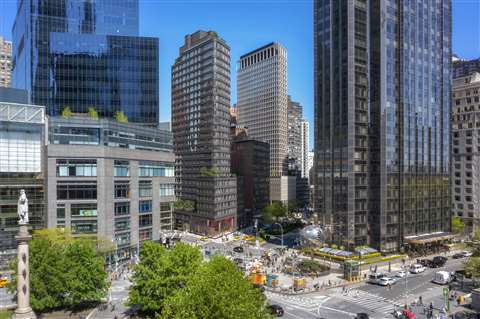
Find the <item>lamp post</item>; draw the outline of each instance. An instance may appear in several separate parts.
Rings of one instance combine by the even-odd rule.
[[[277,222],[271,225],[279,225],[281,230],[281,244],[282,250],[283,252],[284,245],[283,230],[283,226],[279,223]]]

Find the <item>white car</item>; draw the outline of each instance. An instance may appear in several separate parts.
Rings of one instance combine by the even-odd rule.
[[[394,277],[400,278],[404,278],[405,277],[407,273],[403,270],[400,271],[396,272],[398,273],[395,273]]]
[[[389,277],[384,277],[379,280],[378,284],[382,286],[386,286],[395,284],[396,282],[395,280]]]
[[[426,269],[423,265],[419,264],[414,264],[410,267],[410,271],[412,274],[416,274],[424,272]]]
[[[463,251],[462,254],[464,257],[470,257],[474,254],[472,252],[468,251]]]

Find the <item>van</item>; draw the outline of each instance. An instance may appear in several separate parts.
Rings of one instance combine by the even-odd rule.
[[[443,285],[450,283],[452,279],[450,273],[446,271],[438,271],[434,274],[432,282]]]
[[[370,283],[375,284],[379,284],[382,278],[386,276],[385,275],[381,273],[373,273],[371,274],[370,274],[368,279],[367,282]]]

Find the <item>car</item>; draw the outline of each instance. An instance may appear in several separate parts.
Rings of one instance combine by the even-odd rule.
[[[269,305],[270,313],[275,316],[278,317],[282,317],[284,315],[284,311],[282,307],[280,305],[272,304],[274,305]]]
[[[396,272],[398,273],[395,273],[394,277],[400,278],[404,278],[405,277],[407,273],[403,270],[400,271]]]
[[[472,252],[468,251],[463,251],[462,253],[463,257],[470,257],[474,254]]]
[[[366,313],[357,313],[356,317],[354,318],[357,319],[368,319],[370,318],[368,314]]]
[[[452,280],[453,279],[450,273],[446,271],[439,271],[435,273],[432,280],[433,283],[438,283],[436,284],[444,285],[449,284]]]
[[[463,252],[461,253],[457,253],[452,256],[453,259],[460,259],[465,257],[463,253]]]
[[[235,248],[234,246],[233,251],[239,253],[243,253],[244,251],[243,247],[239,246],[236,247]]]
[[[449,258],[442,256],[435,256],[432,261],[433,267],[431,268],[443,267]]]
[[[413,264],[410,268],[410,272],[413,274],[417,274],[425,271],[426,270],[425,266],[418,264]]]
[[[233,261],[235,264],[242,264],[243,263],[243,259],[239,258],[234,258]]]
[[[370,274],[368,279],[367,282],[370,283],[375,284],[379,284],[381,278],[385,277],[385,275],[381,273],[373,273],[371,274]]]
[[[393,279],[389,277],[382,277],[378,283],[379,285],[384,286],[392,285],[396,283],[397,282]]]

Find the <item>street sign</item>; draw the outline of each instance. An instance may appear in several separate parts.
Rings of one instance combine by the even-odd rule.
[[[448,287],[444,287],[443,290],[444,302],[446,310],[448,311],[450,310],[449,303],[449,289]]]

